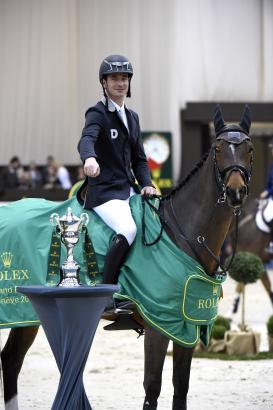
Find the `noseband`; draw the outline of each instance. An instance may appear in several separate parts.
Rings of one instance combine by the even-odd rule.
[[[226,192],[227,188],[225,182],[226,176],[229,172],[229,176],[233,171],[238,171],[241,175],[245,183],[246,187],[246,196],[249,192],[249,184],[251,179],[252,171],[252,167],[253,157],[251,160],[250,167],[248,168],[238,164],[230,165],[221,170],[218,165],[216,155],[216,148],[214,145],[213,157],[216,182],[220,192],[220,198],[218,199],[218,203],[226,203],[227,194]],[[223,134],[216,138],[216,141],[225,141],[229,143],[237,146],[242,144],[242,143],[250,141],[250,138],[245,134],[238,132],[228,132]]]

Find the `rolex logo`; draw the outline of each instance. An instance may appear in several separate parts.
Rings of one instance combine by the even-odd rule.
[[[9,268],[11,265],[12,260],[13,256],[14,255],[10,252],[3,252],[1,256],[1,257],[4,267]]]
[[[218,289],[219,285],[213,285],[213,295],[217,295],[218,291]]]

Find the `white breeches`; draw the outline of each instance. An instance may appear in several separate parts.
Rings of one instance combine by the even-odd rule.
[[[132,244],[136,236],[137,228],[131,213],[129,202],[129,198],[125,200],[114,199],[107,202],[103,204],[93,208],[93,209],[106,224],[118,234],[125,236],[130,246]],[[133,192],[132,191],[130,196],[132,196]]]

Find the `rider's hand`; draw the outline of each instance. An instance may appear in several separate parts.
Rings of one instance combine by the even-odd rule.
[[[141,194],[141,195],[145,195],[150,196],[155,195],[159,195],[159,193],[156,188],[155,188],[151,186],[147,186],[143,188],[142,187]]]
[[[268,191],[267,190],[263,191],[260,195],[260,199],[264,199],[268,197]]]
[[[97,177],[100,173],[100,168],[98,163],[95,157],[91,157],[86,159],[83,167],[84,171],[84,174],[90,177]]]

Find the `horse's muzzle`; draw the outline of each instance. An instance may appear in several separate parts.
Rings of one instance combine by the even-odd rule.
[[[248,190],[246,185],[241,186],[236,188],[233,188],[229,186],[226,188],[226,192],[227,202],[229,206],[236,208],[240,207],[244,204],[246,197],[247,199]]]

